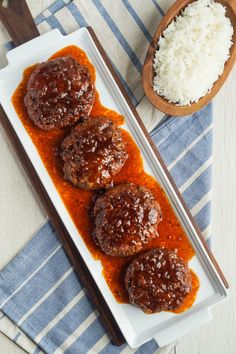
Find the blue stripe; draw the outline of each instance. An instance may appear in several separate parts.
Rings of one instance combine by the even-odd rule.
[[[118,347],[113,344],[111,340],[100,352],[99,350],[99,354],[118,354],[127,347],[127,344],[124,344]]]
[[[87,27],[88,25],[88,24],[76,5],[73,3],[69,3],[69,4],[67,7],[76,21],[80,27]],[[121,82],[129,96],[132,102],[135,106],[138,104],[138,101],[128,85],[126,81],[125,81],[120,73],[116,67],[113,63],[111,59],[109,57],[109,59]]]
[[[75,2],[70,2],[72,3],[69,3],[67,7],[76,21],[79,25],[81,27],[87,27],[88,25],[86,21],[82,15],[78,8],[74,3]]]
[[[202,231],[207,227],[210,225],[211,215],[211,202],[209,201],[194,217],[202,233]]]
[[[138,70],[141,75],[142,72],[142,65],[135,53],[128,43],[123,35],[107,11],[101,3],[100,0],[92,0],[97,9],[104,19],[115,36],[118,40],[122,47],[125,51],[134,65]]]
[[[162,157],[167,165],[168,166],[177,159],[180,154],[191,144],[211,125],[212,121],[211,117],[207,116],[206,115],[205,119],[200,119],[196,117],[191,117],[188,119],[183,119],[184,124],[182,124],[178,129],[178,127],[173,131],[166,138],[158,147],[160,153],[161,153]]]
[[[39,301],[44,294],[48,292],[51,288],[71,267],[70,263],[66,259],[63,248],[60,248],[46,264],[27,282],[27,286],[23,286],[3,307],[4,312],[6,313],[7,309],[11,308],[12,304],[16,304],[19,308],[16,315],[15,320],[18,321],[27,311],[31,309],[33,305]],[[48,273],[44,280],[44,287],[39,287],[36,293],[34,289],[40,284],[40,280],[47,272],[48,268],[56,269],[52,272]],[[58,263],[60,265],[58,268]]]
[[[6,43],[5,46],[5,47],[7,50],[8,51],[15,48],[16,46],[13,41],[10,41]]]
[[[170,128],[173,123],[176,127],[177,127],[181,126],[184,122],[185,121],[176,117],[166,115],[165,118],[165,119],[162,123],[157,125],[152,131],[150,134],[150,135],[154,142],[156,146],[158,145],[168,137]]]
[[[67,306],[79,293],[83,289],[75,273],[71,273],[69,277],[63,281],[57,289],[36,309],[35,309],[33,313],[28,316],[26,320],[22,323],[21,327],[24,331],[28,331],[34,338]],[[33,333],[29,327],[29,326],[35,328]],[[50,268],[47,268],[47,271],[50,272]]]
[[[100,339],[104,334],[104,328],[99,318],[97,318],[78,338],[63,354],[80,353],[87,353]]]
[[[156,353],[159,347],[158,346],[155,340],[150,340],[150,341],[141,346],[136,352],[136,354],[143,354],[150,353],[148,354],[155,353]]]
[[[52,346],[53,344],[52,352],[58,348],[87,318],[93,311],[94,309],[89,300],[87,296],[84,296],[67,314],[63,316],[63,317],[42,339],[39,344],[41,347],[48,344],[48,340],[53,337],[53,341],[51,341]],[[57,336],[53,336],[54,332],[59,334]]]
[[[159,347],[155,341],[156,340],[151,340],[140,347],[135,353],[142,354],[151,354],[156,352]],[[117,354],[119,353],[127,347],[127,344],[123,344],[122,346],[118,347],[114,346],[111,342],[105,346],[103,350],[98,353],[101,354]]]
[[[191,115],[185,117],[171,116],[166,116],[164,121],[160,124],[151,132],[151,136],[155,144],[158,145],[168,138],[170,136],[178,129],[190,119],[192,122],[192,126],[189,126],[190,131],[194,125],[195,127],[195,117],[197,121],[198,119],[198,124],[203,125],[204,125],[203,120],[208,119],[212,120],[212,104],[209,104],[209,105],[205,107],[201,110]]]
[[[49,16],[46,20],[46,21],[50,26],[53,29],[58,28],[63,35],[66,35],[66,33],[59,21],[58,21],[54,15]]]
[[[186,189],[182,195],[189,209],[191,209],[209,192],[211,188],[211,184],[212,166],[209,166],[190,186]]]
[[[148,41],[149,42],[151,42],[152,38],[148,30],[140,18],[137,14],[133,7],[131,5],[128,0],[122,0],[123,3],[130,14],[135,21],[138,26],[139,26],[140,30],[141,30]]]
[[[184,157],[170,170],[170,172],[177,186],[180,187],[207,161],[212,155],[211,150],[209,147],[212,142],[212,130],[206,134]],[[197,155],[200,158],[196,158]]]
[[[42,352],[42,349],[41,348],[37,346],[33,353],[34,354],[39,354],[41,350]]]
[[[48,8],[49,11],[53,14],[61,9],[65,6],[65,2],[62,0],[59,0],[55,1],[52,5],[51,4]]]
[[[22,333],[18,332],[13,339],[14,342],[16,342],[19,338],[21,334]]]
[[[36,25],[38,25],[45,20],[45,16],[43,14],[39,14],[34,20]]]
[[[166,14],[164,12],[156,0],[152,0],[153,3],[157,9],[159,13],[163,16]]]
[[[27,244],[23,251],[14,258],[14,262],[11,263],[11,267],[6,267],[1,271],[0,276],[0,302],[2,302],[13,292],[42,264],[56,249],[60,244],[60,243],[50,223],[45,223],[32,239],[32,241]],[[16,262],[20,271],[18,271],[17,276],[14,273],[13,269]],[[9,293],[2,292],[1,285],[4,284],[4,288],[8,289]],[[32,263],[32,259],[34,260]]]

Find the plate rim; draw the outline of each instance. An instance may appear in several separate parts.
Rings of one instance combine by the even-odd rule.
[[[144,126],[139,115],[130,100],[125,90],[119,80],[104,50],[91,27],[87,27],[86,31],[87,30],[96,48],[99,52],[104,63],[113,79],[114,79],[121,93],[122,97],[136,119],[139,126],[145,136],[145,137],[151,146],[153,152],[165,173],[174,190],[190,221],[203,245],[210,260],[212,265],[214,265],[214,269],[217,273],[223,284],[225,288],[228,288],[228,284],[219,266],[203,238],[201,233],[185,203],[177,188],[164,163],[161,157]],[[81,28],[80,30],[74,32],[85,30],[85,28]],[[122,331],[126,339],[127,340],[125,333]],[[0,77],[1,75],[2,69],[0,72]],[[63,37],[67,37],[60,35]]]

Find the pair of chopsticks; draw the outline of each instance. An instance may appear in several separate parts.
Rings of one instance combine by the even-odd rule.
[[[77,274],[87,290],[88,295],[99,311],[100,316],[112,339],[115,345],[119,345],[124,344],[125,340],[109,308],[81,256],[70,237],[46,191],[32,164],[20,142],[6,115],[0,105],[0,120],[7,133],[10,140],[16,151],[16,153],[24,166],[27,173],[42,202],[43,206],[51,221]],[[22,44],[38,36],[39,33],[25,0],[4,0],[0,2],[0,19],[10,35],[12,39],[17,46]]]

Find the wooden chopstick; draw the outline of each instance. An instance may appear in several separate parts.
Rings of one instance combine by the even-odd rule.
[[[97,308],[102,321],[109,333],[115,345],[122,345],[125,341],[123,335],[112,314],[97,285],[90,273],[79,252],[75,246],[67,230],[61,220],[43,185],[34,168],[19,139],[1,106],[0,107],[0,120],[20,160],[23,165],[28,176],[39,196],[43,206],[52,223],[77,274],[87,290],[89,297]],[[35,24],[25,0],[11,0],[8,7],[4,7],[0,3],[0,18],[10,35],[16,45],[19,45],[38,36],[39,32]]]

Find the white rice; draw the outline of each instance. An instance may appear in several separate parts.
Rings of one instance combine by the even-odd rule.
[[[178,17],[176,17],[164,31],[158,42],[158,49],[155,54],[153,63],[154,73],[153,88],[157,93],[165,98],[169,101],[181,105],[189,105],[194,102],[196,102],[210,91],[214,83],[223,72],[225,63],[229,57],[232,43],[233,28],[230,21],[225,15],[226,10],[224,6],[212,0],[199,0],[187,6]]]

